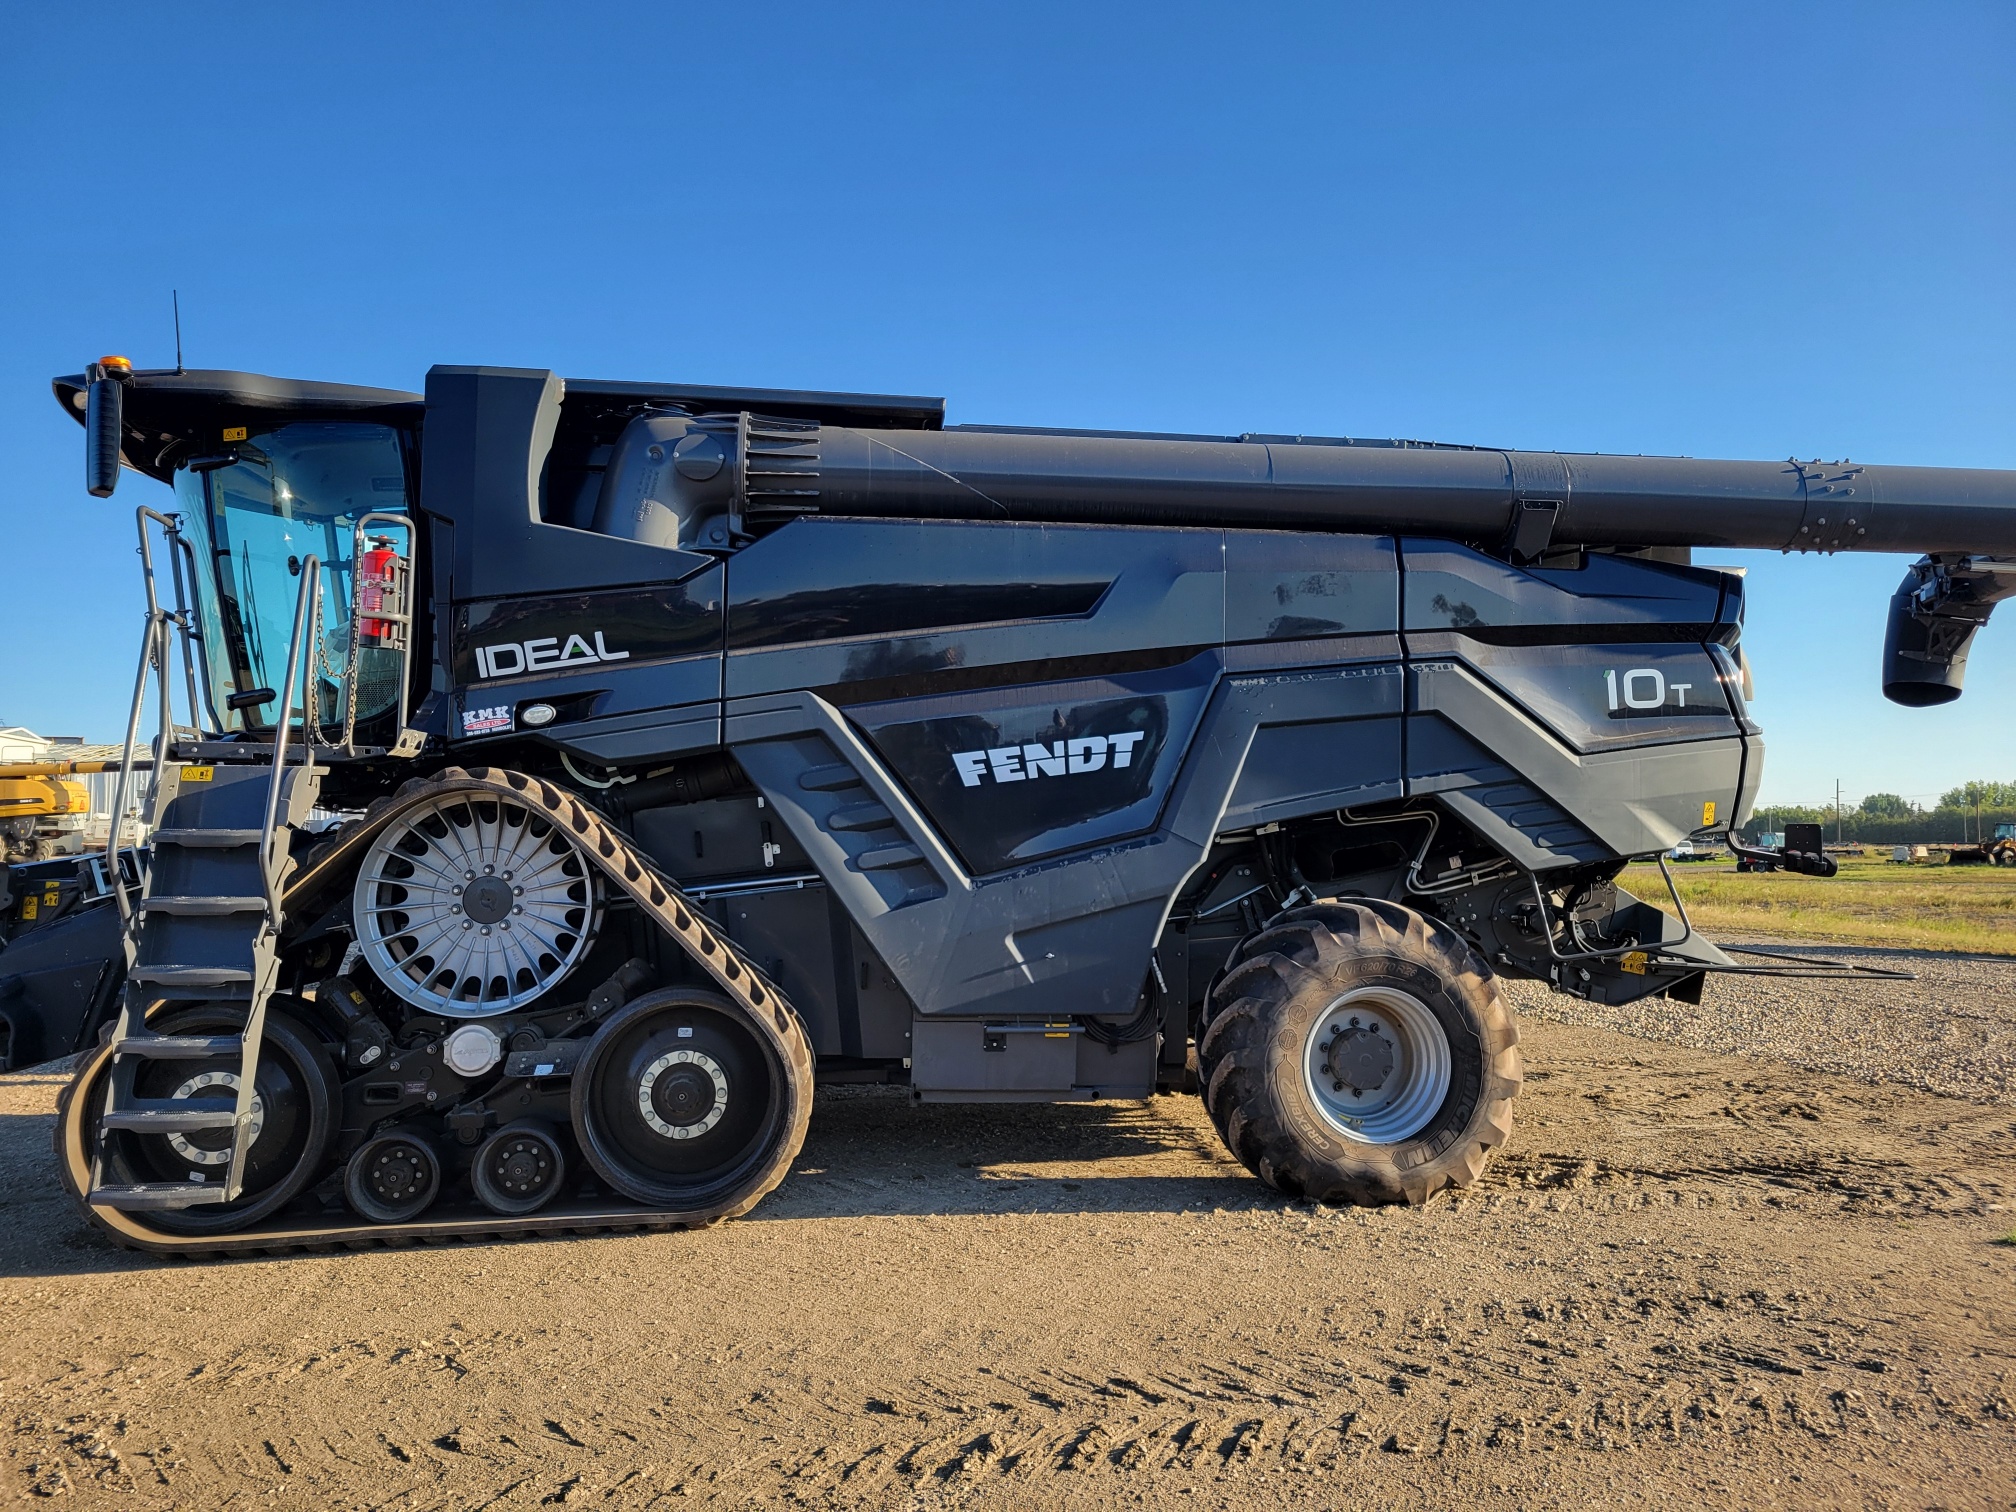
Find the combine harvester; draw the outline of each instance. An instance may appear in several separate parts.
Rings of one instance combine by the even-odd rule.
[[[935,399],[564,380],[544,371],[436,367],[419,395],[220,372],[137,372],[109,357],[54,390],[86,428],[89,491],[110,496],[122,464],[174,489],[174,513],[139,510],[148,615],[124,763],[155,829],[147,864],[0,952],[0,1009],[88,1052],[61,1106],[62,1179],[115,1239],[162,1254],[710,1222],[745,1212],[782,1179],[805,1134],[815,1080],[904,1084],[920,1102],[1137,1098],[1194,1086],[1236,1158],[1289,1197],[1336,1203],[1418,1202],[1473,1179],[1508,1136],[1523,1072],[1501,975],[1600,1002],[1699,997],[1706,973],[1826,969],[1744,964],[1616,884],[1625,865],[1742,822],[1759,783],[1763,747],[1745,708],[1741,576],[1690,564],[1690,547],[1926,552],[1892,602],[1885,691],[1913,705],[1957,697],[1971,637],[2016,582],[2016,473],[1573,455],[1403,442],[947,427]],[[312,805],[356,816],[324,836],[303,831]]]

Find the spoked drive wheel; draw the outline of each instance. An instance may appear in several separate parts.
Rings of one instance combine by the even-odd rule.
[[[424,1012],[464,1018],[481,1017],[525,1007],[559,982],[587,951],[593,939],[599,906],[597,877],[574,838],[520,804],[485,793],[452,792],[435,798],[391,822],[369,847],[355,884],[353,906],[358,944],[381,981]]]
[[[689,987],[649,993],[618,1012],[597,1032],[573,1077],[572,1112],[575,1135],[588,1162],[611,1187],[639,1202],[675,1212],[682,1222],[701,1223],[744,1213],[781,1180],[803,1142],[812,1091],[811,1049],[795,1015],[751,1016],[725,996]]]
[[[150,1211],[143,1215],[99,1214],[117,1229],[131,1223],[173,1234],[227,1233],[254,1223],[283,1208],[317,1176],[337,1122],[338,1079],[333,1064],[313,1033],[285,1013],[277,999],[268,1011],[255,1079],[254,1130],[241,1197],[232,1203]],[[232,1131],[220,1129],[162,1135],[114,1130],[103,1146],[107,1181],[114,1184],[222,1180]],[[112,1061],[109,1047],[101,1047],[81,1068],[60,1102],[56,1139],[59,1168],[65,1183],[81,1201],[89,1186]],[[235,1095],[239,1082],[236,1056],[198,1060],[151,1060],[140,1063],[135,1076],[135,1095],[149,1099],[219,1098]],[[181,1010],[150,1022],[149,1028],[164,1034],[235,1034],[244,1024],[244,1008],[220,1005]]]
[[[1446,1187],[1468,1184],[1510,1135],[1511,1105],[1523,1078],[1516,1026],[1486,962],[1452,929],[1394,903],[1359,900],[1301,908],[1282,915],[1241,946],[1238,961],[1214,988],[1199,1046],[1200,1078],[1208,1111],[1231,1152],[1265,1182],[1290,1196],[1328,1203],[1420,1203]]]

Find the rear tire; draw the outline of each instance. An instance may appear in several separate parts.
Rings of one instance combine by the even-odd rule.
[[[1471,1182],[1511,1134],[1511,1104],[1523,1080],[1517,1029],[1489,967],[1470,945],[1450,927],[1389,901],[1358,900],[1305,907],[1281,915],[1240,947],[1230,971],[1213,987],[1197,1054],[1206,1107],[1231,1153],[1265,1183],[1291,1197],[1332,1204],[1424,1203],[1439,1191]]]

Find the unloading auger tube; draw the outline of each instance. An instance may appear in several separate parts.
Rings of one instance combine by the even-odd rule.
[[[1550,546],[1684,547],[2016,554],[2016,472],[1794,460],[1770,462],[1523,451],[1439,444],[1316,440],[1252,435],[1225,439],[1007,430],[988,427],[888,430],[764,420],[748,415],[644,414],[630,424],[612,454],[595,528],[664,544],[700,544],[700,522],[729,509],[753,525],[809,513],[916,518],[1207,525],[1420,534],[1509,544],[1528,557]]]
[[[1469,541],[1523,566],[1567,548],[1712,548],[1923,553],[1891,601],[1881,682],[1887,698],[1913,707],[1959,698],[1969,647],[1996,601],[2016,594],[2016,472],[1797,460],[1770,462],[1527,451],[1453,445],[1252,435],[1222,438],[1081,433],[985,427],[874,429],[756,417],[655,412],[632,419],[614,446],[594,517],[596,531],[661,546],[709,549],[804,515],[1233,527],[1411,534]]]
[[[120,1245],[163,1255],[217,1255],[381,1244],[505,1238],[522,1235],[700,1227],[745,1213],[782,1180],[804,1139],[811,1109],[814,1064],[803,1028],[789,1002],[658,873],[640,861],[631,846],[587,805],[550,784],[514,771],[449,768],[430,778],[412,781],[306,858],[289,880],[284,900],[289,927],[297,927],[308,904],[349,883],[367,848],[402,819],[455,796],[518,805],[569,837],[600,875],[683,949],[763,1040],[780,1065],[783,1100],[760,1160],[739,1180],[732,1197],[695,1209],[654,1206],[614,1195],[555,1203],[523,1216],[500,1213],[383,1223],[332,1215],[266,1224],[249,1232],[167,1233],[146,1221],[147,1214],[85,1204],[93,1221]],[[91,1053],[61,1094],[55,1140],[61,1179],[80,1204],[91,1183],[94,1110],[112,1053],[109,1042]],[[659,994],[647,994],[600,1016],[604,1026]]]

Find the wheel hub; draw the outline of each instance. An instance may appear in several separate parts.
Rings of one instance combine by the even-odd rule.
[[[1378,1021],[1363,1027],[1354,1016],[1348,1026],[1334,1025],[1325,1063],[1335,1091],[1349,1088],[1354,1095],[1361,1096],[1382,1088],[1396,1066],[1396,1047],[1381,1033]]]
[[[192,1165],[221,1166],[231,1159],[231,1130],[216,1129],[191,1137],[186,1134],[169,1134],[167,1147]],[[205,1071],[189,1078],[167,1096],[178,1102],[191,1097],[219,1097],[228,1092],[235,1098],[238,1094],[238,1073],[234,1071]],[[252,1094],[252,1136],[244,1142],[247,1149],[258,1143],[260,1131],[266,1127],[266,1100],[256,1092]],[[215,1144],[214,1150],[196,1143],[197,1138]]]
[[[498,1174],[500,1186],[514,1194],[522,1195],[534,1189],[543,1181],[550,1162],[542,1148],[529,1140],[516,1141],[502,1153]]]
[[[728,1081],[720,1064],[706,1053],[688,1048],[665,1053],[648,1064],[638,1082],[638,1109],[646,1124],[662,1136],[677,1140],[694,1139],[714,1128],[728,1110]]]
[[[409,1200],[420,1191],[430,1178],[430,1173],[416,1149],[403,1144],[390,1144],[377,1153],[368,1170],[369,1185],[374,1194],[389,1204],[400,1204]]]
[[[512,883],[504,877],[485,876],[468,883],[463,893],[463,907],[469,919],[480,925],[500,923],[509,917],[514,906]]]

